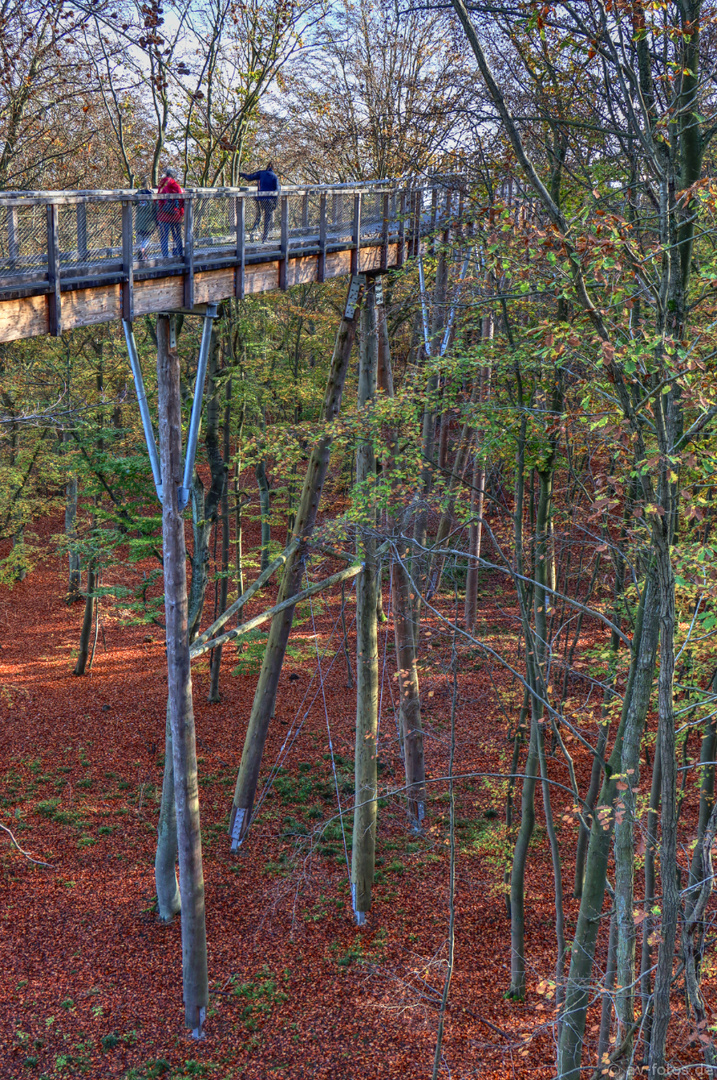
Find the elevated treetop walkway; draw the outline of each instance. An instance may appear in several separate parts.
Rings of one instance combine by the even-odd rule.
[[[123,319],[126,323],[148,313],[198,309],[227,299],[345,275],[380,271],[396,267],[420,251],[421,238],[462,213],[461,183],[451,176],[395,181],[389,180],[353,185],[290,187],[281,191],[266,242],[259,222],[257,242],[251,229],[258,211],[256,189],[189,189],[180,197],[184,204],[181,255],[163,254],[157,227],[140,254],[137,235],[148,215],[147,203],[163,199],[130,191],[0,192],[0,343],[45,334],[58,335],[73,328]]]

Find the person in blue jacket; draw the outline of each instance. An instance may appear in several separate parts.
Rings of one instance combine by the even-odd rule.
[[[263,226],[262,243],[266,243],[269,231],[272,226],[274,213],[277,205],[280,186],[278,179],[273,170],[273,165],[270,161],[266,168],[250,174],[240,173],[241,177],[248,182],[257,184],[258,194],[255,201],[256,207],[255,219],[250,229],[250,240],[254,239],[254,234],[263,216]]]

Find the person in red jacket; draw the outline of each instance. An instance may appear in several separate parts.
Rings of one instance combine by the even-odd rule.
[[[182,233],[182,223],[185,213],[184,200],[173,198],[171,199],[160,199],[157,203],[157,220],[159,228],[161,251],[164,258],[168,258],[168,244],[170,232],[172,236],[173,250],[173,256],[181,258],[183,254]],[[169,167],[164,170],[162,179],[157,190],[159,195],[167,194],[176,195],[183,195],[183,190],[177,181],[175,171]]]

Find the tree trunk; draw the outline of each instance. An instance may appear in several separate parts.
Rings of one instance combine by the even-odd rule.
[[[65,492],[66,497],[65,506],[65,535],[69,546],[68,555],[68,587],[67,602],[72,603],[79,599],[81,587],[80,576],[80,556],[73,548],[73,544],[76,540],[76,523],[78,504],[78,483],[76,475],[71,475],[67,482]]]
[[[232,850],[236,850],[248,830],[257,787],[261,760],[269,724],[274,711],[278,683],[293,618],[293,608],[284,610],[272,620],[243,750],[230,819],[229,833],[232,839]],[[319,439],[311,454],[294,524],[294,535],[302,540],[302,544],[287,563],[279,592],[279,601],[289,598],[299,591],[303,567],[303,544],[313,530],[330,456],[331,436],[326,430]],[[354,319],[345,313],[338,331],[321,417],[322,424],[328,425],[338,416],[345,379],[348,371],[355,333]]]
[[[165,758],[163,782],[158,827],[158,836],[155,860],[155,878],[159,918],[165,922],[170,922],[181,909],[181,901],[176,870],[178,847],[174,785],[173,744],[168,701],[165,738]]]
[[[271,534],[270,533],[270,495],[269,486],[266,474],[265,461],[262,460],[255,465],[255,474],[259,491],[261,527],[261,560],[260,571],[263,572],[269,564]]]
[[[229,485],[228,464],[230,456],[230,430],[232,381],[229,377],[226,386],[226,399],[223,428],[223,454],[225,475],[221,501],[222,544],[221,551],[221,577],[219,595],[219,614],[223,614],[227,608],[230,540],[229,503]],[[210,688],[208,699],[210,703],[219,703],[221,699],[219,691],[219,681],[221,665],[222,649],[221,644],[213,652],[211,661],[210,678]]]
[[[95,592],[97,573],[95,563],[90,561],[87,573],[87,587],[84,613],[79,646],[79,653],[76,665],[73,671],[73,675],[80,676],[84,675],[89,653],[90,641],[95,600],[94,592]]]
[[[659,630],[659,599],[649,577],[645,584],[633,642],[633,659],[619,727],[598,801],[599,811],[593,815],[591,826],[582,896],[573,943],[558,1050],[558,1074],[561,1080],[580,1080],[580,1074],[586,1015],[591,995],[591,975],[598,933],[601,921],[612,835],[613,809],[618,792],[617,785],[621,763],[623,737],[630,713],[630,726],[644,722],[651,695]]]
[[[369,437],[360,439],[357,452],[356,481],[362,491],[361,500],[369,498],[369,528],[365,529],[362,539],[364,570],[357,583],[357,697],[355,763],[355,799],[351,874],[353,907],[358,925],[363,925],[366,913],[370,910],[375,863],[377,800],[377,771],[376,748],[378,717],[378,684],[379,680],[376,601],[377,571],[373,500],[369,492],[376,473],[376,459],[372,442]],[[358,393],[358,406],[366,415],[375,402],[376,392],[378,348],[374,281],[368,281],[361,313],[361,330]]]
[[[168,678],[168,706],[171,725],[179,866],[182,891],[181,921],[185,1023],[200,1038],[208,1001],[208,982],[204,891],[195,736],[189,649],[188,610],[184,524],[178,505],[178,490],[182,481],[181,410],[179,357],[169,347],[169,317],[160,315],[157,319],[157,356],[160,455],[163,492],[163,547]]]

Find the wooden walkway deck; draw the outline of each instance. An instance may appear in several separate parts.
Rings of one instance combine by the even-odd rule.
[[[461,213],[462,199],[456,180],[437,178],[419,182],[382,181],[359,185],[288,188],[281,192],[266,242],[256,241],[251,226],[258,215],[255,189],[189,189],[183,197],[182,249],[173,254],[156,227],[141,251],[137,228],[147,216],[147,203],[158,199],[129,191],[37,192],[0,192],[0,343],[45,334],[57,335],[74,328],[164,311],[193,309],[222,300],[345,275],[397,268],[420,250],[421,238]]]

